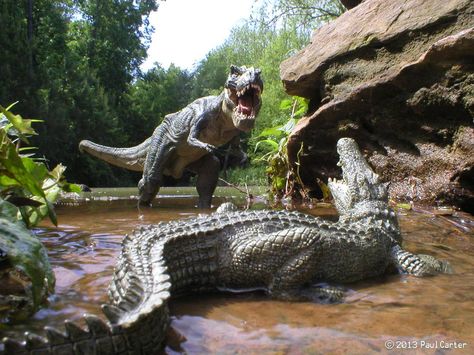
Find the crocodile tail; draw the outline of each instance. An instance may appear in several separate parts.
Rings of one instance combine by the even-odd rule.
[[[171,284],[163,256],[164,241],[156,243],[151,247],[148,238],[153,237],[153,230],[146,231],[142,228],[139,232],[125,237],[122,243],[122,250],[109,291],[110,303],[101,306],[106,320],[92,315],[83,316],[87,327],[84,328],[71,321],[65,321],[65,331],[60,331],[51,327],[45,327],[45,337],[25,332],[25,340],[21,341],[5,338],[0,341],[0,355],[7,354],[107,354],[156,354],[162,349],[169,322],[168,300],[170,296]]]
[[[27,332],[25,334],[25,340],[21,341],[9,338],[5,338],[0,341],[0,355],[17,354],[40,354],[44,355],[63,354],[128,354],[154,354],[159,352],[162,347],[169,320],[168,307],[164,304],[153,312],[141,317],[140,321],[133,324],[128,324],[124,326],[106,321],[94,315],[84,315],[84,320],[87,327],[80,326],[76,323],[67,320],[64,324],[64,332],[52,327],[44,327],[46,336],[40,336]],[[107,316],[112,313],[114,317],[124,311],[112,305],[103,305],[103,311]]]
[[[98,144],[88,140],[82,140],[79,144],[79,148],[81,152],[86,152],[93,156],[105,161],[113,165],[130,170],[142,172],[151,139],[151,137],[140,144],[136,146],[128,148],[122,148],[110,147]]]

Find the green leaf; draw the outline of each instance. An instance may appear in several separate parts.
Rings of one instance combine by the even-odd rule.
[[[264,140],[258,141],[255,147],[255,151],[257,151],[258,147],[262,144],[267,144],[271,146],[274,151],[277,151],[279,146],[278,143],[270,139],[266,139]]]
[[[267,128],[262,131],[257,137],[266,137],[273,136],[278,137],[282,135],[283,134],[282,127],[283,126],[274,126],[276,127]]]
[[[0,137],[1,141],[0,146],[0,162],[9,173],[9,176],[16,180],[34,195],[44,197],[44,193],[39,184],[31,174],[33,172],[35,177],[36,176],[40,175],[43,169],[36,167],[36,164],[29,158],[21,158],[16,151],[15,146],[6,135],[6,132],[0,130]]]
[[[281,190],[285,188],[286,183],[286,179],[284,177],[276,176],[274,180],[274,182],[276,189]]]
[[[61,164],[58,164],[53,170],[49,172],[49,176],[55,180],[57,182],[59,182],[63,177],[63,173],[65,172],[66,168],[66,167]]]
[[[283,99],[280,103],[280,107],[279,107],[281,111],[291,110],[293,105],[293,100],[291,99]]]
[[[7,175],[8,172],[3,172],[2,170],[0,177],[0,187],[4,187],[21,186],[21,184],[15,179]]]
[[[28,144],[28,140],[26,135],[35,135],[37,134],[31,126],[32,122],[42,122],[38,120],[23,119],[20,115],[16,115],[4,108],[0,104],[0,110],[10,122],[14,128],[18,131],[20,138]]]
[[[66,192],[79,193],[83,192],[82,191],[79,185],[71,183],[62,183],[61,186],[62,190]]]

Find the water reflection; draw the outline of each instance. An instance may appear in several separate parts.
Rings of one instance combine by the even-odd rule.
[[[374,353],[387,353],[386,341],[395,341],[400,346],[416,345],[418,353],[435,353],[436,349],[420,348],[422,344],[438,344],[437,353],[444,353],[440,342],[467,342],[467,348],[455,352],[473,353],[474,345],[474,225],[470,216],[445,217],[422,213],[400,212],[400,221],[406,246],[410,251],[429,254],[449,260],[456,274],[424,278],[391,275],[350,285],[353,291],[345,304],[325,305],[310,303],[288,303],[270,300],[260,293],[232,295],[225,294],[193,295],[171,302],[172,326],[175,332],[170,332],[166,353],[183,352],[194,354],[208,353],[231,354],[258,354]],[[44,325],[60,326],[65,318],[77,320],[85,313],[101,315],[100,304],[107,301],[106,289],[110,280],[123,236],[142,225],[192,216],[202,212],[171,199],[157,208],[137,211],[135,199],[111,199],[58,207],[58,229],[46,225],[36,231],[49,250],[50,259],[57,277],[56,294],[51,297],[49,306],[39,312],[27,323],[7,325],[0,329],[0,338],[6,335],[15,335],[26,330],[39,332]],[[315,215],[334,215],[334,210],[310,210]],[[401,354],[406,347],[397,350]]]

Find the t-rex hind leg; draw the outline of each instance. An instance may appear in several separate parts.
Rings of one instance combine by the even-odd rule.
[[[218,158],[212,154],[207,154],[195,162],[194,162],[188,166],[188,169],[196,173],[197,177],[196,188],[199,196],[198,205],[199,208],[211,208],[212,196],[217,185],[220,167],[220,163]]]

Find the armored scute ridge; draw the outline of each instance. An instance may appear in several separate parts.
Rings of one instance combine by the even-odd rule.
[[[199,196],[199,207],[210,208],[212,196],[217,184],[220,165],[218,158],[213,154],[219,146],[232,142],[233,146],[238,146],[238,136],[241,131],[248,131],[252,129],[261,106],[261,96],[263,85],[259,69],[232,66],[223,92],[219,95],[204,97],[196,100],[178,112],[166,115],[162,123],[156,128],[151,137],[139,145],[131,148],[118,148],[103,146],[84,139],[80,144],[80,149],[111,164],[134,171],[143,171],[143,176],[138,185],[141,205],[149,205],[162,185],[163,175],[180,178],[186,168],[198,174],[196,185]]]
[[[139,230],[124,238],[122,249],[109,290],[110,303],[102,307],[107,321],[90,315],[85,318],[88,329],[83,329],[70,322],[65,323],[65,333],[51,328],[46,328],[46,339],[28,333],[24,342],[4,338],[4,352],[10,354],[55,354],[60,353],[95,354],[152,354],[163,347],[165,333],[169,323],[168,299],[185,294],[222,289],[263,289],[272,297],[288,300],[309,300],[332,299],[339,294],[335,288],[310,286],[319,283],[345,283],[376,276],[396,267],[401,272],[419,276],[449,271],[449,265],[430,256],[413,254],[402,249],[400,232],[395,212],[388,206],[386,188],[369,166],[352,139],[344,138],[337,143],[343,175],[342,181],[330,180],[329,186],[333,194],[340,217],[338,222],[331,222],[296,212],[278,211],[235,211],[226,204],[222,206],[213,215],[158,224]]]

